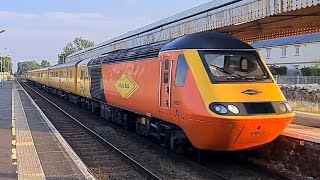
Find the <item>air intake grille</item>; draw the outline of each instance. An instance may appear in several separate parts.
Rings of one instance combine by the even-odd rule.
[[[92,99],[104,102],[106,101],[105,98],[104,94],[103,81],[102,75],[101,66],[97,66],[99,67],[90,67],[89,69],[91,76],[91,93]]]
[[[115,51],[110,53],[103,59],[102,64],[117,63],[121,62],[130,61],[140,60],[154,58],[158,57],[159,53],[161,49],[168,41],[164,41],[156,44],[147,45],[147,46],[140,47],[129,49]]]
[[[244,103],[244,106],[248,114],[261,114],[270,113],[274,113],[276,112],[272,104],[273,103],[264,102],[266,103]]]

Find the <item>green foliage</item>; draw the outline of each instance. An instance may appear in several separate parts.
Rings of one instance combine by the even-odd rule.
[[[316,59],[313,61],[315,62],[314,67],[319,68],[320,68],[320,58]]]
[[[86,40],[81,37],[77,37],[72,41],[74,42],[70,42],[63,48],[63,52],[58,55],[58,64],[61,64],[65,62],[65,58],[69,55],[75,52],[82,50],[86,48],[94,45],[94,42],[92,41]]]
[[[18,75],[22,75],[26,73],[27,71],[41,68],[41,65],[40,65],[35,61],[34,60],[32,61],[18,62],[18,66],[17,73]]]
[[[301,71],[303,76],[320,76],[320,67],[304,67],[306,68],[302,68]]]
[[[279,66],[281,67],[275,66],[270,66],[269,68],[272,74],[275,75],[286,75],[287,73],[287,69],[289,69],[285,66]]]
[[[312,67],[305,67],[301,69],[302,75],[305,76],[320,76],[320,58],[317,58],[313,60],[314,63]]]
[[[41,65],[40,63],[41,67],[47,67],[51,66],[50,62],[47,60],[42,60]]]
[[[12,72],[12,66],[11,61],[12,61],[11,57],[6,56],[4,57],[0,57],[0,71],[1,73],[3,69],[3,72]]]

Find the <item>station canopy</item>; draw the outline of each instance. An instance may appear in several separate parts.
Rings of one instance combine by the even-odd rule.
[[[320,0],[214,0],[205,4],[182,12],[167,18],[117,37],[77,52],[70,55],[66,58],[66,62],[78,61],[89,58],[94,58],[106,53],[117,50],[132,48],[167,40],[174,39],[183,35],[206,31],[214,31],[226,33],[236,37],[250,44],[258,41],[304,34],[320,33]]]

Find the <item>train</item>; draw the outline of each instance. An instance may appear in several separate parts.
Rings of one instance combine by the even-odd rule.
[[[97,57],[52,66],[27,72],[27,80],[37,84],[51,92],[98,114],[103,118],[117,124],[142,136],[148,137],[174,151],[180,150],[188,144],[199,150],[220,151],[237,151],[257,148],[274,140],[291,122],[295,116],[292,109],[283,95],[270,71],[256,49],[244,42],[232,36],[220,32],[206,31],[187,35],[174,39],[128,49],[122,49],[102,54]]]

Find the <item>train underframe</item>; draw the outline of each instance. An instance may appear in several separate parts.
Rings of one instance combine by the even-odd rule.
[[[102,118],[107,120],[141,136],[149,138],[154,142],[159,144],[167,148],[176,153],[191,153],[196,155],[197,161],[200,161],[200,150],[194,148],[183,131],[183,130],[175,125],[156,118],[146,116],[117,107],[108,104],[83,97],[58,89],[50,87],[28,80],[28,82],[35,84],[39,88],[43,89],[66,100],[94,113]]]

